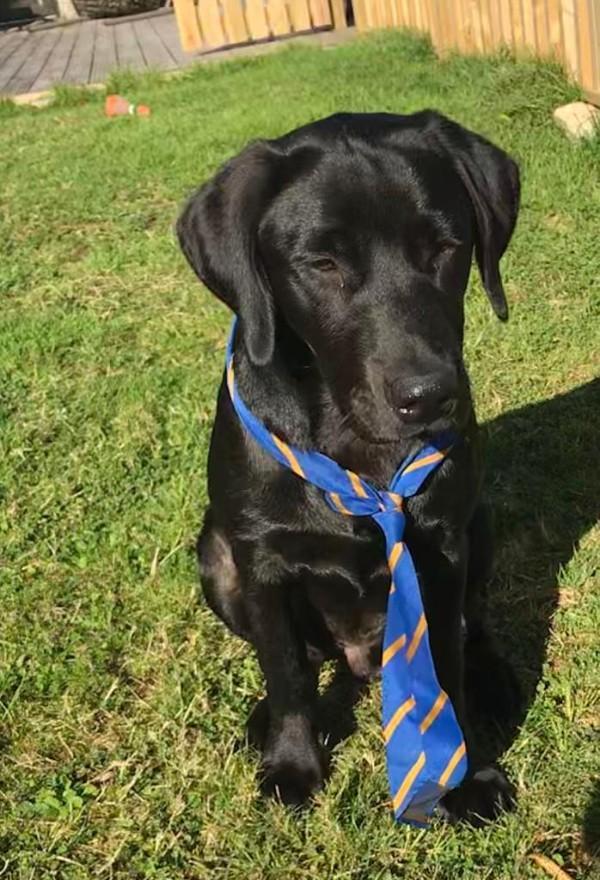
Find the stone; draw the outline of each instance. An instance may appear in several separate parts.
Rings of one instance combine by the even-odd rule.
[[[571,140],[575,141],[592,137],[600,132],[600,109],[582,101],[577,101],[562,106],[556,109],[553,114],[554,120],[563,130]]]

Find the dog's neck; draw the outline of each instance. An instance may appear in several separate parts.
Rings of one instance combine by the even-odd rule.
[[[301,449],[322,452],[344,467],[359,473],[376,485],[386,487],[401,461],[421,446],[422,442],[415,437],[393,443],[374,443],[360,436],[354,429],[349,417],[341,412],[310,351],[295,338],[287,338],[277,344],[273,358],[267,365],[258,367],[250,361],[243,343],[235,341],[235,371],[238,388],[244,402],[268,429],[287,442]]]

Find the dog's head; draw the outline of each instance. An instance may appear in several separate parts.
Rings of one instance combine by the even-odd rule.
[[[294,340],[310,351],[335,403],[363,438],[376,443],[459,425],[468,407],[468,382],[462,361],[463,301],[474,250],[486,293],[497,316],[506,320],[508,310],[498,265],[513,232],[520,200],[518,167],[505,153],[480,137],[436,113],[427,111],[410,116],[379,114],[341,114],[313,123],[276,140],[252,144],[227,164],[187,202],[176,227],[183,251],[200,279],[239,316],[239,332],[251,362],[262,367],[271,361],[277,348]]]

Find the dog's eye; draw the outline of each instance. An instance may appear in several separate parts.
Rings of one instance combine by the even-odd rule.
[[[345,286],[345,282],[344,275],[338,264],[332,259],[328,257],[318,257],[311,261],[310,265],[312,269],[318,272],[325,281],[330,285],[334,285],[342,290]]]
[[[339,268],[336,264],[332,259],[323,257],[313,260],[311,264],[313,268],[321,272],[327,273],[339,271]]]
[[[438,247],[438,253],[441,255],[455,250],[463,243],[457,239],[453,238],[449,238],[443,240],[439,242]]]
[[[435,250],[429,257],[427,261],[427,269],[430,271],[436,270],[444,258],[449,256],[463,243],[454,238],[449,238],[447,239],[441,240],[436,243]]]

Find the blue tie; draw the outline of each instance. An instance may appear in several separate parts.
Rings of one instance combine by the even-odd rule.
[[[330,507],[344,515],[373,517],[384,533],[391,577],[382,654],[383,734],[386,745],[387,768],[394,815],[397,820],[420,826],[427,825],[432,812],[443,795],[460,784],[467,770],[466,745],[451,702],[438,683],[430,648],[426,620],[417,577],[410,554],[402,540],[405,528],[404,499],[417,493],[428,476],[447,455],[449,437],[440,437],[403,462],[392,479],[386,491],[379,491],[355,474],[319,452],[307,452],[291,446],[269,431],[249,410],[239,396],[234,379],[233,348],[236,323],[234,319],[228,345],[226,367],[228,388],[234,408],[243,426],[258,444],[282,465],[289,468],[299,477],[319,487]]]

